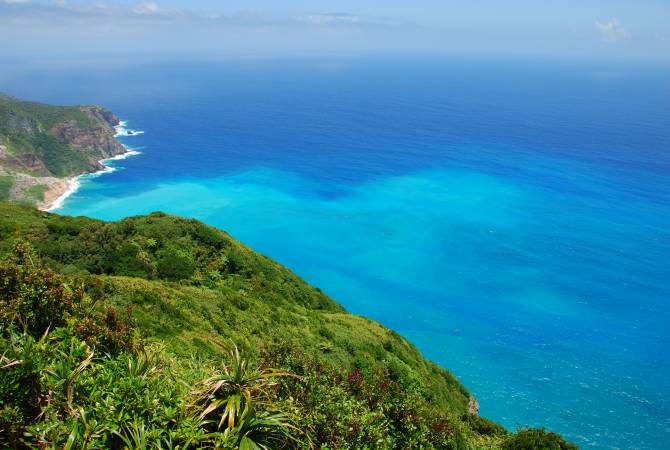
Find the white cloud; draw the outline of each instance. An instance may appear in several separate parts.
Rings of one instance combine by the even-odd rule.
[[[605,42],[614,42],[628,40],[632,37],[632,34],[622,26],[618,18],[615,17],[604,23],[598,22],[594,23],[600,32],[601,40]]]
[[[359,16],[347,14],[316,14],[298,18],[299,21],[307,22],[312,24],[321,25],[344,24],[356,24],[361,22],[361,18]]]
[[[299,23],[308,24],[314,26],[332,27],[341,26],[358,26],[363,27],[368,26],[395,27],[405,26],[407,27],[415,25],[408,22],[401,22],[381,17],[366,17],[352,14],[342,13],[320,13],[297,17],[294,19]]]
[[[155,14],[161,12],[162,10],[158,3],[150,1],[142,2],[137,4],[132,7],[132,11],[138,14]]]
[[[12,45],[0,45],[0,54],[23,54],[44,52],[50,54],[101,53],[111,50],[118,53],[197,52],[241,53],[266,52],[309,52],[386,50],[405,51],[468,51],[570,53],[583,54],[587,52],[603,51],[598,39],[611,43],[629,40],[631,35],[616,18],[595,22],[589,32],[567,40],[563,35],[540,34],[544,39],[528,40],[529,30],[512,32],[506,27],[497,30],[473,26],[447,28],[420,25],[407,20],[340,12],[318,11],[301,15],[275,13],[237,12],[206,14],[177,6],[173,0],[0,0],[0,43],[12,41]],[[644,32],[628,45],[609,45],[618,52],[636,52],[646,44]],[[658,49],[668,47],[665,33],[652,41],[657,45],[648,52],[669,53]]]
[[[0,46],[0,54],[57,53],[78,54],[99,53],[111,50],[120,53],[139,53],[182,52],[248,54],[256,52],[297,52],[302,53],[375,49],[425,47],[424,43],[437,41],[424,35],[431,33],[409,23],[349,14],[314,14],[301,17],[276,15],[267,16],[252,12],[210,15],[173,7],[159,0],[141,0],[127,3],[113,2],[109,0],[47,0],[8,4],[6,0],[0,0],[0,42],[13,42],[12,46]]]

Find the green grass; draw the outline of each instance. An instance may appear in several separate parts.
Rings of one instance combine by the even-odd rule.
[[[4,201],[8,200],[10,195],[10,191],[13,185],[13,176],[0,176],[0,201]]]
[[[0,117],[11,112],[29,120],[37,120],[43,128],[49,129],[58,123],[73,121],[81,128],[85,128],[94,125],[94,122],[76,106],[56,106],[35,102],[23,101],[6,96],[0,96]]]
[[[89,163],[85,155],[60,141],[48,131],[57,123],[73,122],[80,129],[90,128],[96,125],[94,121],[77,107],[73,106],[54,106],[38,103],[21,101],[5,96],[0,96],[0,142],[4,142],[10,152],[15,155],[28,154],[36,155],[44,164],[51,174],[58,177],[62,177],[82,172],[87,168]]]
[[[99,273],[114,292],[107,301],[118,307],[132,307],[138,320],[149,337],[160,339],[175,353],[186,354],[204,349],[197,342],[209,342],[212,355],[237,335],[237,345],[251,353],[264,342],[295,340],[300,346],[334,366],[351,368],[355,362],[360,365],[372,365],[387,358],[401,365],[411,364],[420,377],[428,381],[427,386],[440,404],[465,407],[469,394],[453,375],[422,358],[417,349],[401,337],[373,321],[346,313],[342,307],[285,268],[248,248],[224,233],[196,221],[157,213],[147,216],[129,218],[117,223],[107,223],[84,218],[62,217],[3,203],[0,207],[0,231],[13,238],[0,240],[0,252],[8,252],[16,238],[29,237],[46,266],[66,274]],[[166,258],[181,267],[167,267],[162,263]],[[182,259],[174,259],[174,253],[182,254]],[[331,348],[327,353],[320,350],[324,346]]]
[[[238,448],[245,430],[279,448],[501,448],[524,448],[526,442],[564,443],[559,436],[531,430],[515,436],[496,424],[466,413],[470,394],[450,372],[425,359],[407,340],[376,322],[352,314],[282,266],[244,246],[229,235],[197,221],[156,213],[111,223],[84,218],[62,217],[7,203],[0,203],[0,254],[9,262],[0,264],[0,353],[12,371],[0,371],[0,420],[8,437],[1,445],[35,445],[30,435],[61,448],[69,437],[79,445],[88,441],[92,448],[117,446],[141,436],[146,442],[196,447]],[[205,388],[243,373],[272,373],[271,366],[286,374],[260,388],[244,388],[243,377],[209,397]],[[224,433],[209,420],[218,421],[218,401],[235,406],[241,388],[248,396],[241,400],[254,411],[234,408],[237,425]],[[238,346],[249,369],[232,370],[226,351]],[[63,373],[75,375],[48,375],[63,365]],[[92,351],[99,356],[89,361],[85,356]],[[210,401],[215,409],[201,412]],[[24,325],[31,336],[19,334]],[[150,352],[155,371],[146,360]]]
[[[35,185],[31,186],[24,191],[25,196],[28,201],[36,202],[40,202],[44,200],[44,193],[48,190],[48,186],[43,184],[38,184],[40,185]]]

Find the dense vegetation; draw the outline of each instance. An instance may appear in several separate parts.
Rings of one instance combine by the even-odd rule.
[[[339,305],[283,267],[244,246],[224,233],[198,222],[157,213],[110,223],[83,218],[62,217],[11,204],[0,204],[0,447],[61,448],[440,448],[571,449],[560,436],[540,430],[524,430],[512,435],[496,424],[468,412],[469,394],[453,375],[425,359],[404,338],[372,321],[346,313]]]
[[[33,155],[42,162],[51,175],[61,177],[85,171],[89,162],[84,155],[55,137],[48,132],[56,123],[71,122],[82,128],[92,126],[92,120],[77,107],[55,106],[32,102],[20,101],[0,94],[0,145],[4,145],[11,155]]]
[[[13,184],[13,178],[10,176],[0,176],[0,201],[5,201],[9,199],[10,195],[10,190]]]
[[[87,116],[76,106],[55,106],[42,103],[19,100],[10,96],[0,93],[0,113],[4,114],[11,113],[30,120],[38,120],[43,128],[48,129],[60,122],[74,121],[80,127],[85,128],[93,125],[92,120]]]

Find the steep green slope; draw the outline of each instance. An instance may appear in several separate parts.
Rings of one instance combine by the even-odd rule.
[[[440,403],[466,408],[469,394],[451,374],[422,358],[416,349],[398,335],[369,320],[345,313],[341,306],[278,264],[246,247],[226,234],[194,220],[182,219],[158,213],[143,217],[128,218],[118,223],[106,223],[89,219],[62,217],[4,203],[0,208],[0,252],[6,253],[18,236],[27,238],[41,256],[45,265],[63,273],[84,273],[101,274],[109,291],[108,302],[120,306],[132,306],[143,328],[149,335],[167,342],[174,352],[187,354],[193,351],[215,354],[233,338],[243,349],[252,350],[271,339],[276,341],[297,340],[304,350],[321,353],[324,360],[343,368],[351,368],[354,362],[369,364],[388,358],[409,363],[425,380]]]
[[[82,375],[89,387],[76,393],[81,410],[65,404],[66,413],[54,413],[50,423],[61,432],[44,432],[48,425],[36,426],[31,411],[10,413],[22,416],[30,433],[57,444],[82,424],[81,414],[107,424],[118,433],[102,433],[99,445],[121,445],[119,439],[140,425],[155,434],[157,441],[164,442],[168,433],[184,446],[189,436],[201,436],[190,445],[236,447],[241,441],[226,441],[234,432],[217,435],[211,423],[193,424],[194,387],[234,343],[254,366],[278,368],[301,377],[288,376],[263,395],[261,414],[276,408],[291,412],[293,436],[274,439],[273,447],[388,448],[494,448],[504,445],[511,448],[515,439],[526,435],[508,436],[502,428],[468,412],[469,394],[453,375],[423,358],[405,339],[373,321],[346,313],[339,305],[283,267],[244,246],[225,233],[195,221],[157,213],[110,223],[83,218],[62,217],[7,203],[0,203],[0,253],[10,259],[0,271],[11,294],[4,299],[7,311],[17,311],[0,318],[6,358],[22,353],[10,341],[22,342],[20,324],[34,323],[34,317],[43,317],[44,302],[34,302],[31,292],[50,283],[69,287],[46,290],[56,296],[48,311],[63,303],[62,292],[72,292],[76,299],[63,302],[72,306],[69,310],[45,315],[64,319],[48,326],[61,330],[53,345],[84,345],[108,356],[94,362],[98,372]],[[124,383],[131,376],[116,366],[132,368],[131,358],[148,345],[162,345],[157,358],[163,368],[137,385],[146,401],[155,402],[152,412],[128,402],[128,414],[111,418],[95,406],[106,402],[123,401],[107,382],[95,377],[112,370]],[[126,323],[143,336],[139,344],[126,336],[127,328]],[[53,381],[49,376],[31,373],[46,387]],[[540,438],[562,443],[559,437],[538,431]],[[56,282],[40,265],[62,274]],[[173,421],[163,425],[165,411],[173,411]],[[82,364],[88,351],[81,350],[75,360]],[[48,328],[44,325],[32,333],[36,339]]]

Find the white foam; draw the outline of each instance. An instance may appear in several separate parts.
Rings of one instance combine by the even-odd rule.
[[[121,121],[114,127],[115,131],[115,137],[121,137],[119,136],[129,137],[144,134],[144,131],[128,129],[127,127],[128,121]]]
[[[118,169],[107,164],[110,162],[125,159],[142,153],[125,145],[123,145],[127,152],[100,160],[99,163],[103,165],[103,169],[92,173],[87,173],[68,179],[68,189],[52,203],[49,207],[43,210],[50,212],[58,209],[62,207],[66,199],[77,191],[81,186],[81,180],[85,178],[93,178],[116,171]],[[143,131],[130,130],[126,129],[127,121],[121,121],[114,127],[116,131],[115,137],[122,136],[133,136],[143,134]]]
[[[75,177],[68,180],[68,189],[51,204],[48,208],[44,209],[45,211],[50,212],[59,208],[64,204],[65,199],[71,195],[79,189],[80,185],[79,177]]]
[[[78,177],[80,178],[84,177],[87,178],[94,178],[104,174],[111,173],[117,170],[116,168],[109,166],[105,166],[104,168],[98,171],[90,173],[83,174]],[[100,163],[104,163],[102,162],[108,160],[101,160]]]
[[[124,146],[127,150],[125,153],[117,155],[114,156],[100,161],[103,165],[108,162],[113,161],[127,159],[128,157],[135,156],[140,154],[142,153],[138,151],[130,148],[126,146]]]

